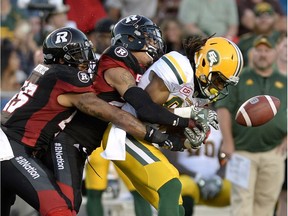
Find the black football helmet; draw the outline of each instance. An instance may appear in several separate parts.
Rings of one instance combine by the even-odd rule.
[[[163,55],[165,51],[165,46],[164,42],[162,38],[162,34],[158,26],[149,19],[143,16],[139,15],[131,15],[122,19],[116,24],[112,30],[112,38],[111,43],[112,45],[119,44],[132,51],[141,51],[146,44],[148,50],[145,50],[153,59],[155,61]]]
[[[72,28],[68,27],[63,27],[65,28],[60,28],[55,30],[48,35],[44,41],[43,44],[44,64],[52,64],[59,63],[60,58],[64,60],[65,64],[76,67],[80,64],[88,64],[91,62],[95,62],[96,60],[95,56],[93,52],[93,44],[89,41],[84,33],[77,29]]]

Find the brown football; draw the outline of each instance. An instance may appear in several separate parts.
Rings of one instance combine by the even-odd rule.
[[[265,95],[259,95],[251,98],[244,102],[238,110],[235,119],[238,124],[248,127],[254,127],[262,125],[266,123],[272,119],[276,115],[278,110],[280,106],[280,100],[277,98],[273,96]]]

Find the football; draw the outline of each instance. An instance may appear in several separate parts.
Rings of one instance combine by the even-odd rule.
[[[259,95],[251,98],[244,102],[238,110],[235,119],[238,124],[248,127],[254,127],[262,125],[266,123],[272,119],[276,115],[278,110],[280,106],[280,100],[277,98],[272,96],[266,95]]]

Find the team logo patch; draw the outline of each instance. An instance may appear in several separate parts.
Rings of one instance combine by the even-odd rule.
[[[127,57],[128,55],[128,51],[123,47],[116,47],[114,51],[114,54],[115,52],[116,56],[121,57]]]
[[[55,33],[52,37],[52,43],[54,43],[54,45],[58,46],[62,46],[66,44],[69,44],[71,42],[72,38],[72,33],[70,31],[64,30],[66,31],[60,31]]]
[[[181,88],[180,91],[180,92],[186,96],[189,96],[192,92],[193,90],[190,88],[186,86],[185,86]]]
[[[215,65],[219,63],[219,54],[214,50],[210,50],[209,52],[208,50],[207,57],[207,58],[210,64],[208,65],[212,66]]]
[[[79,71],[78,74],[78,79],[83,83],[88,83],[90,81],[90,77],[88,73],[86,72]]]
[[[122,24],[127,25],[134,25],[141,20],[141,17],[137,15],[131,15],[127,17],[124,19],[123,18]]]

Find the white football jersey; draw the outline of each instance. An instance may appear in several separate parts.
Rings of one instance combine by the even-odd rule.
[[[177,152],[178,156],[178,162],[187,169],[196,173],[200,173],[203,177],[209,177],[216,173],[220,167],[220,165],[218,157],[219,152],[222,141],[222,135],[220,130],[216,130],[212,127],[210,127],[211,132],[206,142],[206,144],[203,144],[201,148],[197,150],[193,150],[192,153],[191,153],[187,151],[181,152]]]
[[[138,86],[144,89],[150,83],[151,79],[151,71],[158,75],[157,76],[163,80],[166,86],[170,92],[170,95],[165,105],[170,108],[183,107],[190,106],[200,99],[193,98],[194,90],[194,73],[188,58],[185,56],[175,51],[173,51],[164,55],[149,68],[144,74],[141,78],[140,83],[139,81]]]

